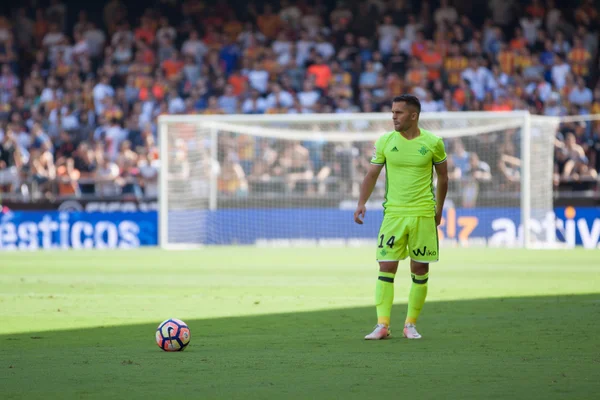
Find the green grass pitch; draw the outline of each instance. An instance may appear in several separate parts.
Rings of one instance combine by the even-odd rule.
[[[400,337],[410,279],[407,262],[402,263],[396,281],[396,301],[392,316],[393,339],[374,343],[362,339],[375,325],[374,290],[377,269],[372,249],[266,249],[235,247],[172,252],[158,250],[2,253],[0,259],[0,399],[376,399],[596,399],[600,388],[600,253],[593,251],[544,251],[465,249],[443,249],[441,262],[432,264],[428,299],[418,324],[424,339],[412,342]],[[182,353],[163,353],[154,342],[154,330],[162,320],[173,317],[185,320],[191,328],[191,345]]]

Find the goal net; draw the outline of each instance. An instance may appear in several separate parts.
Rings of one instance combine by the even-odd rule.
[[[385,192],[385,168],[368,203],[365,225],[356,225],[353,220],[360,184],[369,166],[375,140],[384,133],[393,129],[390,115],[378,113],[351,114],[219,115],[161,115],[159,123],[161,157],[159,229],[161,246],[167,248],[213,245],[307,246],[351,246],[375,242],[383,215],[381,206]],[[448,160],[450,183],[442,223],[439,228],[441,245],[552,247],[556,245],[555,222],[553,211],[553,144],[559,122],[557,118],[531,116],[528,112],[422,113],[420,126],[444,138]]]

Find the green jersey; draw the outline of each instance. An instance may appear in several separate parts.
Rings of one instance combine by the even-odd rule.
[[[435,197],[433,187],[433,165],[442,163],[447,159],[443,140],[426,130],[420,128],[420,135],[410,141],[396,131],[389,132],[380,137],[376,142],[371,163],[378,165],[385,165],[386,171],[386,191],[385,200],[383,204],[386,215],[391,215],[415,217],[430,217],[435,215]]]

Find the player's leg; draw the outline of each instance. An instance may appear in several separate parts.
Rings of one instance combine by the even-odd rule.
[[[410,265],[412,282],[408,300],[407,315],[405,323],[404,336],[413,339],[418,339],[422,336],[416,331],[416,322],[419,317],[427,296],[429,272],[429,263],[438,261],[439,254],[439,247],[438,242],[437,229],[434,218],[419,217],[414,219],[409,235],[408,244],[411,261]]]
[[[420,339],[421,336],[416,329],[416,323],[423,307],[426,299],[428,288],[429,264],[415,261],[411,259],[410,265],[411,269],[411,275],[412,281],[408,300],[407,315],[403,332],[404,336],[410,339]]]
[[[382,224],[378,238],[377,258],[379,265],[379,269],[378,278],[376,282],[376,294],[375,298],[377,315],[377,324],[374,331],[365,337],[365,339],[382,339],[390,336],[390,328],[389,330],[394,294],[394,280],[398,265],[398,261],[407,257],[407,237],[401,218],[385,218]]]

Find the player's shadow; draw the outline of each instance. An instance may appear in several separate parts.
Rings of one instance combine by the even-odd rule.
[[[116,399],[126,398],[261,399],[349,399],[406,398],[431,399],[554,398],[594,398],[600,388],[597,378],[600,374],[600,295],[590,295],[533,297],[432,302],[427,304],[418,327],[425,338],[416,342],[400,338],[405,304],[396,304],[392,340],[374,342],[362,340],[374,325],[374,308],[370,307],[197,320],[186,320],[193,336],[189,348],[181,353],[163,353],[153,341],[157,323],[0,335],[0,385],[4,398],[48,399],[83,398]]]

